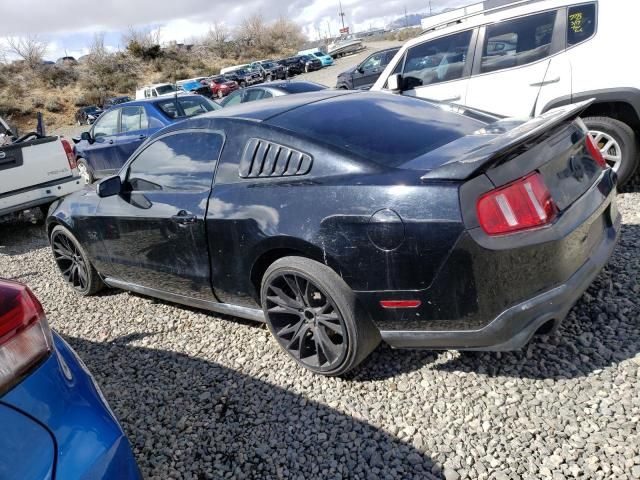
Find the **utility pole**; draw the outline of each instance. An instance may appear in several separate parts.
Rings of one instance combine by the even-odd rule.
[[[405,23],[405,27],[407,27],[409,26],[407,10],[406,5],[404,8]]]
[[[339,16],[341,17],[342,27],[344,30],[345,26],[345,22],[344,20],[345,14],[342,8],[341,1],[342,0],[339,0]]]
[[[429,0],[429,16],[432,16],[432,4],[431,0]]]

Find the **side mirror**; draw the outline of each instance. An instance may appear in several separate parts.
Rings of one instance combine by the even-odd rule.
[[[356,70],[361,74],[365,73],[364,72],[364,68],[362,66],[358,66]]]
[[[120,194],[122,189],[122,184],[120,176],[115,176],[109,177],[104,179],[97,184],[96,189],[97,194],[100,198],[104,198],[114,196]]]
[[[394,74],[390,76],[389,77],[387,82],[388,88],[388,89],[394,93],[401,93],[402,90],[403,78],[401,74]]]
[[[82,140],[86,141],[90,143],[93,143],[93,139],[90,132],[82,132],[80,138],[80,140]]]

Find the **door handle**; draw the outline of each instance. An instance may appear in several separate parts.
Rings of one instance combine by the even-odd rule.
[[[139,138],[141,140],[142,140],[146,139],[146,135],[139,135],[138,139]]]
[[[452,97],[447,99],[439,100],[441,102],[445,103],[457,101],[461,99],[461,97],[459,94],[458,96]]]
[[[114,144],[114,141],[113,140],[109,140],[108,143],[110,144]]]
[[[178,213],[178,214],[171,217],[174,222],[182,226],[192,225],[196,223],[197,219],[196,215],[190,214],[183,210]]]
[[[562,77],[559,77],[541,82],[531,83],[530,86],[535,87],[540,87],[545,86],[551,84],[560,82],[561,78]]]

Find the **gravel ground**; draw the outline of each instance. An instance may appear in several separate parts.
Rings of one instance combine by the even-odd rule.
[[[556,336],[535,339],[525,351],[501,354],[391,350],[383,345],[348,379],[319,378],[299,368],[282,353],[263,326],[177,306],[114,290],[90,299],[78,298],[64,285],[56,271],[41,226],[30,223],[28,214],[0,223],[0,275],[27,282],[42,301],[53,326],[72,344],[92,371],[129,436],[146,479],[263,478],[353,478],[536,479],[541,478],[640,479],[640,316],[638,272],[640,268],[640,192],[618,196],[624,220],[623,237],[611,262],[572,311]]]

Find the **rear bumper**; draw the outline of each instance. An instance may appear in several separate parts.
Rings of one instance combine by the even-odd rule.
[[[20,190],[14,193],[11,193],[0,196],[0,215],[4,215],[32,208],[50,203],[61,197],[82,189],[84,185],[80,177],[74,177],[76,176],[36,186],[33,188]]]
[[[550,320],[559,322],[565,318],[570,310],[580,298],[606,264],[615,247],[620,229],[620,215],[607,230],[603,240],[583,266],[564,283],[504,311],[486,326],[477,330],[453,331],[380,331],[382,339],[395,348],[417,348],[504,351],[517,350],[526,345],[538,329]]]
[[[56,445],[54,478],[66,479],[71,478],[114,480],[137,480],[141,478],[128,440],[91,376],[73,350],[58,336],[54,334],[55,352],[33,372],[3,397],[2,402],[27,415],[48,430]],[[25,461],[37,462],[41,460],[39,451],[29,450],[21,452]]]
[[[563,319],[607,262],[615,247],[621,227],[621,218],[616,205],[616,191],[611,173],[607,172],[571,208],[553,227],[522,235],[518,238],[503,238],[481,245],[484,241],[478,232],[464,232],[429,289],[421,291],[384,292],[384,299],[420,299],[423,303],[418,309],[380,310],[380,292],[357,292],[380,331],[382,338],[393,347],[498,351],[518,349],[525,345],[540,327],[551,320],[557,325]]]

